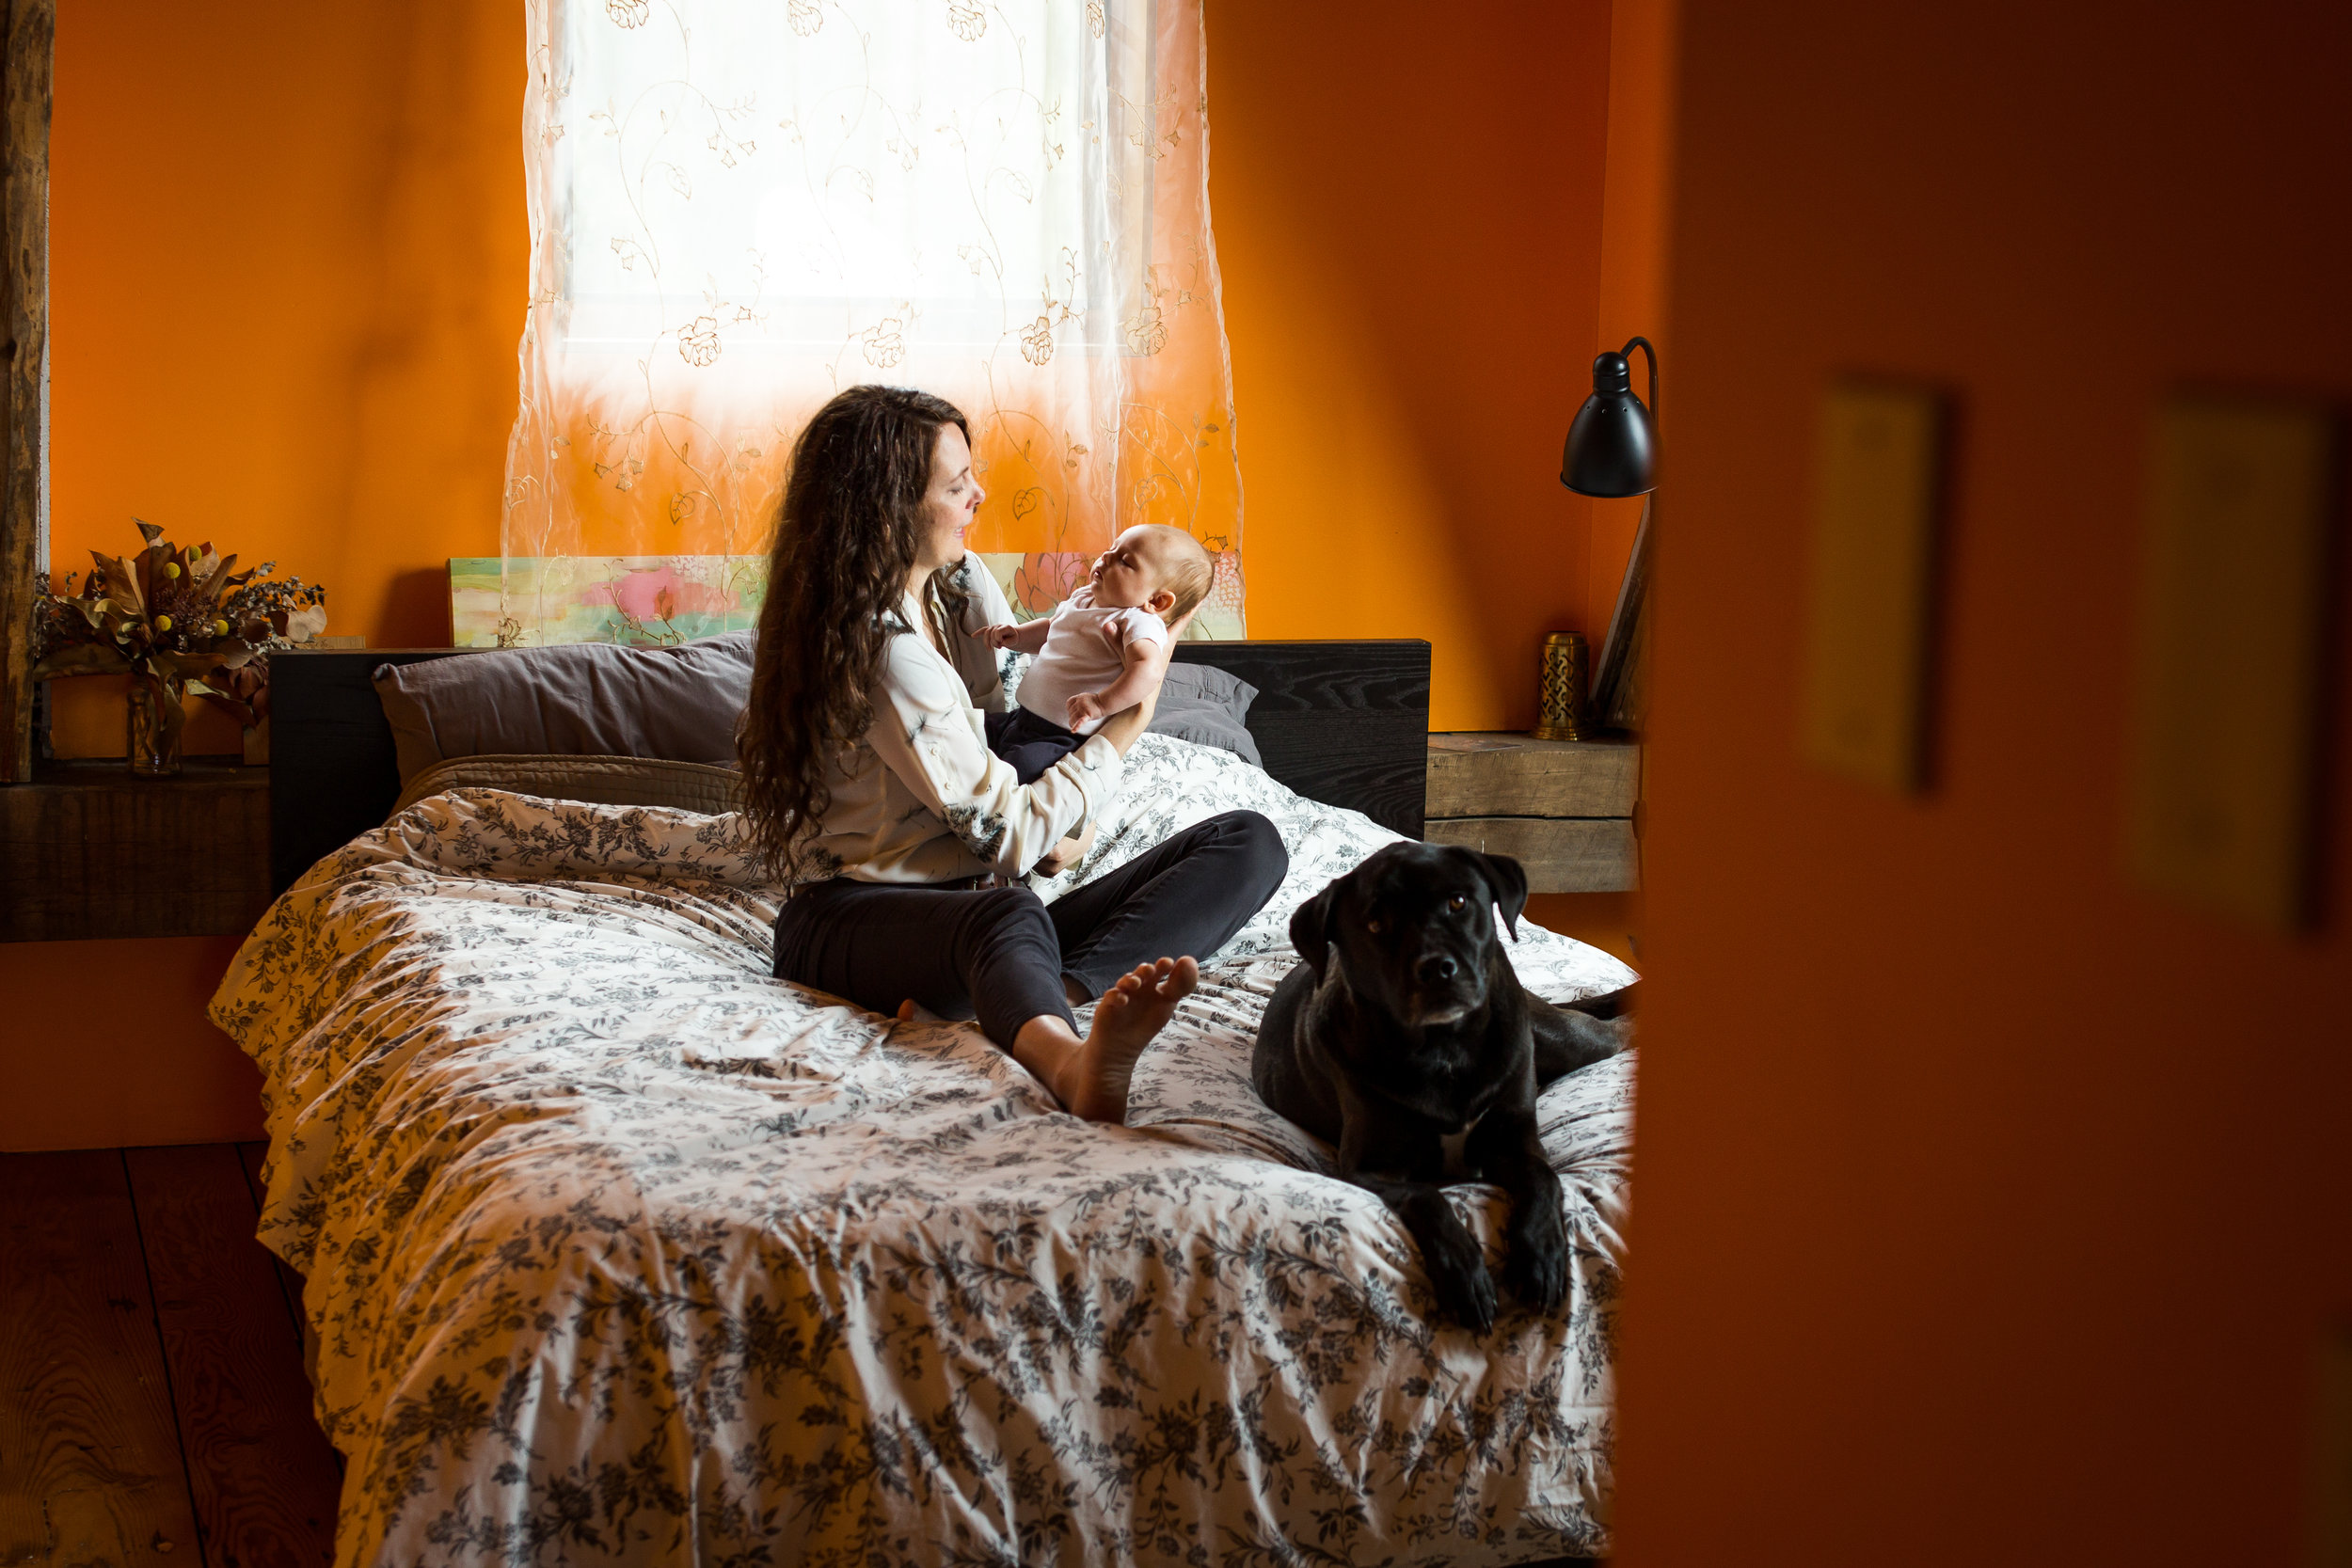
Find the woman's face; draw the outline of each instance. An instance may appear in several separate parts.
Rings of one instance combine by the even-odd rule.
[[[941,427],[934,449],[930,484],[924,499],[915,568],[924,574],[961,561],[965,554],[964,536],[985,494],[973,473],[970,450],[962,431],[952,423]]]

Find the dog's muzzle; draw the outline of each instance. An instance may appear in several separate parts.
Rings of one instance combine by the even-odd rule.
[[[1439,952],[1425,954],[1416,960],[1411,971],[1414,982],[1412,1022],[1419,1027],[1444,1026],[1455,1022],[1478,1006],[1482,988],[1476,984],[1477,976],[1451,954]]]

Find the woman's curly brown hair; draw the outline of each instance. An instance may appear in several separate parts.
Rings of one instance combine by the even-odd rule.
[[[755,852],[772,875],[788,879],[801,872],[801,824],[820,821],[831,802],[830,768],[840,749],[857,741],[870,725],[879,668],[917,554],[922,509],[940,431],[951,422],[970,436],[965,416],[941,398],[908,388],[859,385],[837,395],[813,417],[794,446],[771,552],[747,708],[738,739],[744,805]],[[936,582],[926,612],[945,620]]]

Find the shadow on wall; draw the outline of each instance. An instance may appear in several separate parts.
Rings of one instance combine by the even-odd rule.
[[[371,641],[373,647],[443,647],[452,642],[452,617],[448,573],[444,567],[404,571],[391,580],[374,621],[383,628],[383,636]]]
[[[349,438],[348,528],[354,539],[380,547],[359,575],[395,574],[367,631],[375,645],[446,643],[449,636],[445,560],[452,555],[497,555],[506,442],[516,417],[517,380],[515,357],[528,276],[517,113],[524,80],[518,8],[491,25],[482,7],[454,0],[393,10],[409,22],[373,208],[371,306],[353,360],[356,419]]]

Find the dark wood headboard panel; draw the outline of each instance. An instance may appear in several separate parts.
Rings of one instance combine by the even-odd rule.
[[[1235,674],[1259,689],[1248,723],[1271,775],[1302,795],[1359,811],[1416,839],[1422,832],[1431,645],[1417,640],[1182,642],[1177,661],[1209,664]],[[451,657],[501,657],[495,649],[290,651],[271,660],[271,874],[273,893],[281,892],[315,861],[385,820],[401,789],[393,741],[371,682],[377,667]]]

